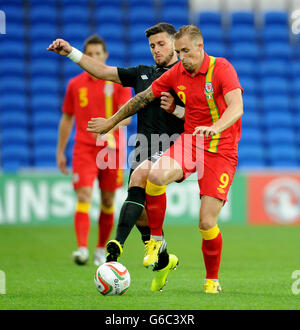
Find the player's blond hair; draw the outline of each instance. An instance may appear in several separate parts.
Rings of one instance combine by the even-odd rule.
[[[187,35],[189,36],[191,40],[201,40],[203,43],[203,36],[200,29],[197,26],[193,25],[186,25],[181,27],[180,27],[174,36],[175,40],[181,39],[183,36]]]

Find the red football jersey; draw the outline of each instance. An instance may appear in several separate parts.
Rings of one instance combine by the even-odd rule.
[[[102,117],[108,118],[118,111],[120,107],[126,103],[132,96],[130,88],[125,88],[118,84],[93,78],[89,73],[83,72],[70,80],[68,84],[62,110],[65,113],[71,114],[75,116],[76,129],[75,136],[75,141],[96,145],[96,135],[93,133],[87,132],[88,122],[91,118]],[[119,145],[119,129],[114,132],[117,149]]]
[[[197,126],[213,126],[213,118],[207,101],[205,92],[206,82],[206,74],[208,71],[210,61],[210,57],[205,53],[204,61],[198,73],[193,77],[186,71],[181,62],[178,63],[152,83],[152,89],[155,96],[160,97],[161,93],[173,89],[185,104],[185,133],[192,134]],[[237,74],[232,65],[224,58],[216,58],[215,64],[212,77],[212,86],[209,86],[213,95],[220,117],[221,117],[227,107],[224,96],[229,92],[239,87],[244,92],[239,82]],[[241,128],[241,121],[240,119],[231,126],[222,132],[221,131],[216,152],[226,154],[231,154],[237,151]],[[212,138],[210,137],[204,140],[204,149],[209,151],[210,142]]]

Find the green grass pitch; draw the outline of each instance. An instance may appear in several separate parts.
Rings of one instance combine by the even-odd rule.
[[[93,282],[94,273],[96,269],[91,260],[87,266],[78,266],[72,263],[71,254],[75,247],[75,239],[72,225],[51,226],[47,225],[35,226],[0,226],[0,270],[4,271],[6,276],[6,294],[0,295],[0,309],[87,309],[110,310],[192,310],[217,309],[300,309],[300,295],[292,292],[293,279],[291,274],[300,267],[300,227],[257,227],[220,225],[223,236],[223,255],[220,273],[220,283],[225,291],[220,295],[208,295],[203,292],[203,279],[205,274],[201,249],[201,237],[196,226],[168,226],[164,228],[169,252],[175,253],[180,261],[178,269],[170,274],[168,283],[162,292],[150,292],[150,286],[153,273],[150,269],[145,269],[142,265],[144,249],[137,230],[134,229],[125,246],[120,262],[127,266],[132,278],[131,286],[125,295],[105,297],[98,293]],[[92,257],[95,243],[97,228],[92,226],[90,236],[90,252]]]

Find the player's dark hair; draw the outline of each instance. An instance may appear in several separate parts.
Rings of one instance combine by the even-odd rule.
[[[102,45],[104,52],[107,52],[106,44],[104,40],[99,36],[95,34],[87,38],[84,43],[84,52],[85,52],[88,45],[93,44],[98,44]]]
[[[161,23],[159,23],[149,28],[145,31],[146,37],[148,38],[153,35],[155,35],[159,33],[166,32],[168,35],[173,37],[176,32],[176,31],[175,27],[171,24],[163,22]]]

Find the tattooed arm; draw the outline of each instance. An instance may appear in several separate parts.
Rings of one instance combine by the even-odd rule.
[[[135,114],[139,110],[145,107],[155,99],[155,97],[152,91],[152,86],[144,91],[139,93],[120,108],[118,112],[115,113],[112,117],[108,118],[93,118],[88,122],[88,126],[87,131],[96,133],[100,134],[104,134],[108,132],[113,128],[120,122],[125,119]]]

